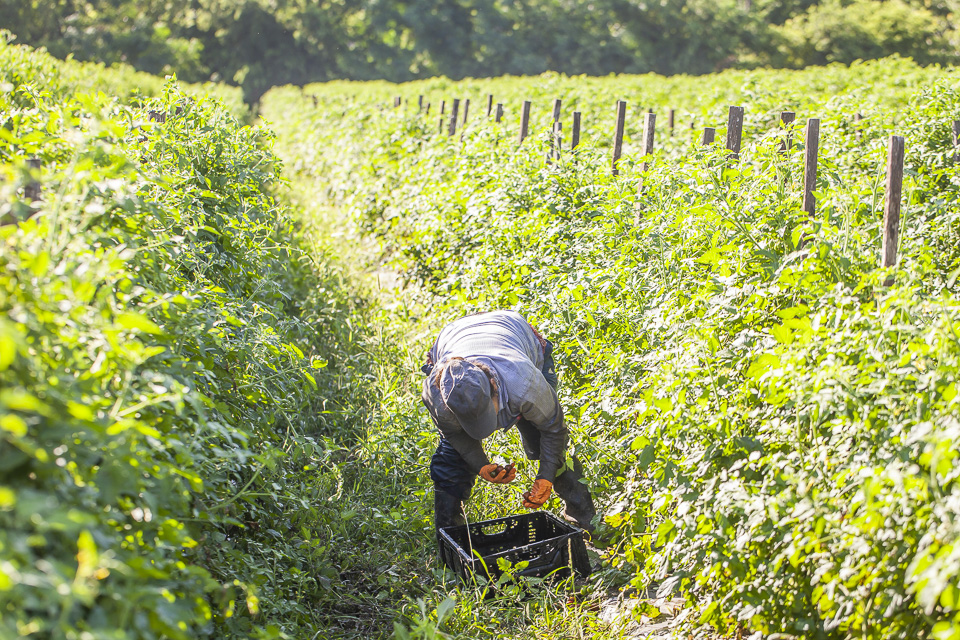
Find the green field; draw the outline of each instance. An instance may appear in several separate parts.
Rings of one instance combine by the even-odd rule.
[[[0,48],[0,169],[3,173],[0,296],[0,638],[181,638],[214,637],[365,638],[628,638],[644,619],[663,620],[656,596],[685,601],[675,637],[960,638],[960,574],[957,387],[960,368],[960,172],[952,127],[960,118],[960,80],[954,71],[896,59],[794,71],[731,71],[709,76],[536,77],[392,84],[345,82],[273,89],[263,97],[255,125],[232,89],[179,85],[124,70],[57,62],[43,54],[4,44]],[[594,541],[599,569],[587,582],[523,586],[506,578],[493,599],[485,587],[463,586],[436,561],[428,464],[438,437],[419,399],[419,363],[440,326],[460,315],[497,308],[518,309],[556,344],[561,403],[603,518]],[[535,471],[511,432],[488,440],[487,451],[518,462],[518,486],[479,487],[467,511],[471,521],[520,512],[520,494]],[[903,136],[906,150],[897,266],[880,268],[887,146],[892,135]],[[806,119],[821,121],[814,214],[802,210]],[[620,175],[610,174],[616,100],[628,102]],[[725,147],[728,107],[745,107],[742,147],[734,159]],[[644,113],[657,115],[653,152],[641,157]],[[470,101],[469,118],[448,136],[452,100]],[[551,132],[553,100],[561,100],[562,139],[557,155]],[[517,142],[522,101],[532,101],[529,137]],[[608,616],[610,602],[642,598],[620,618]],[[569,145],[574,110],[582,114],[580,146]],[[506,111],[500,124],[485,112],[489,95]],[[703,127],[716,127],[716,145],[701,145]],[[780,112],[796,112],[794,125],[781,126]]]

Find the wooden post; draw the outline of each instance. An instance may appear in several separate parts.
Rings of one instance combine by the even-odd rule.
[[[418,113],[422,112],[423,110],[424,96],[419,94],[418,99]]]
[[[618,100],[616,107],[616,119],[614,140],[612,162],[611,167],[612,175],[617,176],[619,173],[618,164],[622,151],[622,144],[625,124],[626,106],[626,101]]]
[[[954,120],[952,124],[953,142],[954,149],[955,151],[953,159],[955,163],[956,162],[960,161],[960,120]]]
[[[429,116],[430,109],[431,107],[431,103],[429,102],[426,103],[425,111],[425,115]]]
[[[487,118],[489,118],[491,114],[493,106],[493,96],[492,94],[488,94],[487,103],[487,108],[486,112]]]
[[[469,99],[465,99],[464,104],[463,118],[461,128],[465,127],[467,123],[468,113],[469,113],[470,101]]]
[[[39,200],[41,195],[41,186],[40,182],[31,176],[30,181],[24,186],[24,198],[30,202],[34,202]],[[27,165],[31,172],[38,171],[41,169],[41,159],[33,157],[27,160]]]
[[[711,127],[705,127],[703,133],[701,144],[704,146],[709,145],[714,143],[715,139],[716,128]]]
[[[744,116],[744,108],[739,106],[730,106],[728,112],[726,148],[731,151],[731,158],[735,159],[739,158],[739,153],[741,148],[742,132]]]
[[[399,108],[402,104],[402,99],[399,95],[394,98],[394,108]]]
[[[669,135],[671,138],[674,134],[675,122],[675,109],[671,108],[668,113],[668,123]]]
[[[795,121],[795,112],[787,111],[782,111],[780,114],[781,127],[787,127]],[[780,145],[780,151],[784,153],[792,148],[792,135],[790,131],[787,131],[784,139]]]
[[[899,234],[899,228],[905,142],[903,136],[891,136],[888,147],[887,168],[881,256],[881,267],[894,267],[897,263],[897,258]],[[894,282],[892,277],[885,281],[886,286],[890,286]]]
[[[438,134],[442,134],[444,130],[445,122],[445,118],[441,115],[439,118],[438,130]]]
[[[573,120],[571,138],[571,150],[576,148],[579,144],[581,125],[581,112],[575,111],[573,114]]]
[[[641,149],[641,156],[647,156],[653,153],[654,147],[655,124],[656,116],[652,112],[645,115],[645,119]],[[645,172],[649,167],[649,162],[645,160],[641,164],[641,171]]]
[[[531,101],[524,101],[522,108],[521,119],[518,143],[522,144],[528,133]]]
[[[496,107],[495,122],[500,123],[503,117],[504,111],[502,103],[497,103]]]
[[[448,132],[448,136],[452,136],[455,134],[457,126],[457,121],[460,103],[460,99],[454,99],[452,105],[451,111],[451,115],[449,121]]]
[[[551,147],[551,160],[559,160],[562,140],[562,123],[558,120],[553,123]]]
[[[445,114],[446,104],[446,100],[442,100],[441,105],[440,112],[441,117]]]
[[[553,103],[553,107],[552,120],[555,123],[560,120],[561,112],[561,99],[555,99]]]
[[[814,216],[816,208],[816,203],[813,194],[816,187],[820,120],[815,118],[810,118],[807,122],[805,141],[805,160],[802,207],[809,215]]]

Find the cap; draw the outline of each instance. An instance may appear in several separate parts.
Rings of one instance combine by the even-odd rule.
[[[440,396],[444,403],[456,417],[464,431],[474,439],[481,440],[493,433],[497,427],[497,414],[491,396],[491,386],[487,374],[478,367],[464,360],[456,359],[441,364],[442,370],[439,381]]]

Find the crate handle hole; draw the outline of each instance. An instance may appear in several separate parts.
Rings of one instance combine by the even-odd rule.
[[[491,525],[482,527],[481,532],[484,535],[494,535],[502,533],[507,529],[507,523],[501,523],[499,524]]]

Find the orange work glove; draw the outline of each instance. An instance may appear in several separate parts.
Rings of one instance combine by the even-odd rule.
[[[551,495],[553,484],[549,481],[541,478],[534,481],[531,489],[523,494],[523,506],[529,509],[537,509],[543,506],[547,501]]]
[[[479,473],[480,477],[490,482],[498,484],[504,484],[512,482],[516,476],[516,471],[513,462],[504,467],[496,464],[489,464],[482,467]]]

